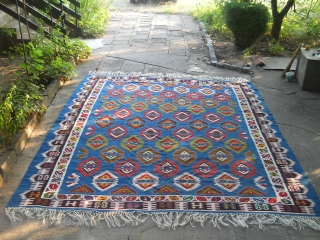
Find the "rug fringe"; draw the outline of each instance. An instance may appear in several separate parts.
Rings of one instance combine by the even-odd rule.
[[[70,211],[52,210],[41,208],[6,208],[5,212],[13,225],[20,225],[23,221],[24,215],[29,220],[33,220],[42,221],[44,225],[50,226],[53,225],[76,226],[82,226],[93,227],[104,220],[108,228],[115,227],[121,227],[130,224],[133,226],[137,226],[143,223],[150,217],[160,229],[174,229],[189,224],[194,227],[198,224],[204,228],[204,223],[209,222],[215,227],[221,229],[221,226],[236,227],[240,227],[247,228],[251,225],[257,225],[261,229],[265,228],[268,225],[278,224],[300,230],[309,227],[315,230],[320,230],[320,218],[316,217],[296,216],[284,216],[269,214],[263,214],[211,213],[198,213],[190,212],[186,213],[178,212],[159,212],[155,213],[133,212],[95,212],[71,210]]]
[[[97,71],[91,71],[90,70],[89,75],[93,76],[97,76],[124,77],[138,77],[145,78],[143,77],[156,78],[174,78],[180,80],[190,80],[205,81],[226,82],[239,82],[237,83],[246,82],[250,82],[250,80],[243,78],[239,78],[234,77],[230,78],[226,77],[212,77],[208,76],[198,75],[176,74],[172,74],[166,73],[168,74],[164,75],[161,73],[152,73],[130,72],[125,72]]]

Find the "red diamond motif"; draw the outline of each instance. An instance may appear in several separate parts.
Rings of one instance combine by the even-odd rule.
[[[128,132],[128,130],[122,126],[119,125],[108,129],[108,135],[112,138],[116,140],[121,138],[122,137],[126,136]]]
[[[192,117],[192,115],[188,112],[184,111],[180,111],[175,113],[174,112],[173,116],[175,119],[181,122],[185,122],[191,119]]]
[[[218,107],[217,112],[225,116],[230,116],[234,114],[235,112],[235,110],[234,109],[227,106],[223,106],[219,108]]]
[[[135,91],[134,94],[136,96],[140,98],[145,98],[150,96],[151,94],[151,92],[147,90],[137,90],[139,91]]]
[[[256,173],[256,168],[251,164],[245,161],[241,160],[239,160],[231,165],[231,169],[233,173],[241,177],[245,178],[249,178],[255,175]]]
[[[215,164],[206,160],[200,160],[200,161],[193,165],[193,171],[197,174],[204,178],[208,178],[215,174],[217,172],[217,168]]]
[[[134,129],[137,129],[145,125],[147,123],[144,120],[139,117],[135,117],[131,119],[130,118],[127,122],[127,125]]]
[[[138,102],[133,104],[132,103],[131,108],[137,112],[140,112],[148,109],[148,105],[146,103],[142,102]]]
[[[147,140],[150,141],[160,138],[161,134],[161,132],[159,130],[152,127],[150,127],[140,131],[140,135]]]
[[[222,117],[216,114],[212,113],[207,113],[209,114],[204,114],[203,118],[208,121],[212,123],[216,123],[222,120]]]
[[[114,115],[115,117],[120,119],[124,119],[132,115],[132,111],[124,108],[122,109],[116,110],[114,113]]]
[[[174,136],[180,140],[184,142],[189,140],[193,138],[194,137],[194,133],[187,128],[180,128],[176,130],[173,133]]]
[[[173,91],[165,91],[160,93],[161,97],[168,99],[175,98],[177,97],[177,93]]]
[[[212,143],[206,139],[199,137],[201,138],[194,139],[190,144],[192,148],[198,150],[200,152],[204,152],[208,150],[212,147]]]
[[[160,110],[166,113],[170,113],[176,111],[177,109],[178,108],[174,105],[170,103],[166,103],[159,106],[159,108]]]
[[[188,109],[189,111],[195,114],[199,114],[205,112],[205,110],[202,106],[198,105],[191,105],[193,106],[189,106]]]
[[[216,142],[219,142],[225,140],[227,137],[226,133],[225,133],[219,129],[213,128],[215,129],[211,129],[206,132],[206,136],[210,139]]]
[[[127,159],[125,160],[120,162],[116,164],[115,169],[118,174],[124,177],[130,177],[137,173],[140,169],[140,165],[136,162],[131,159]]]
[[[154,121],[160,119],[162,117],[162,113],[154,110],[151,110],[146,112],[145,111],[144,116],[150,121]]]
[[[114,119],[107,115],[102,117],[101,117],[96,120],[96,124],[101,127],[104,128],[105,128],[113,124],[115,121]]]
[[[110,111],[117,109],[119,106],[120,105],[116,102],[112,100],[113,101],[109,101],[102,104],[102,106],[105,110]]]
[[[145,173],[142,173],[133,178],[133,185],[141,190],[146,191],[158,185],[159,181],[159,178],[156,176],[155,176],[148,172],[143,172]]]
[[[166,152],[168,152],[173,150],[179,146],[179,144],[176,140],[171,138],[168,136],[164,138],[160,140],[159,139],[156,143],[156,146],[160,149]]]
[[[155,165],[154,171],[164,177],[167,178],[174,176],[175,174],[179,172],[179,165],[172,161],[168,159],[165,160]]]
[[[97,135],[93,137],[88,139],[86,143],[86,145],[90,148],[94,150],[97,150],[107,145],[108,145],[108,139],[102,135],[100,134],[98,135]]]
[[[176,125],[176,122],[168,118],[167,118],[159,122],[158,123],[158,127],[162,128],[166,130],[172,129],[172,128],[176,127],[177,123]]]
[[[122,140],[120,145],[125,149],[130,151],[134,151],[139,149],[143,146],[144,142],[140,138],[135,135],[131,136]]]
[[[205,122],[201,120],[197,119],[189,123],[189,126],[194,129],[198,131],[201,131],[207,128],[208,124]]]
[[[231,150],[239,154],[240,153],[247,148],[247,144],[244,142],[240,140],[233,138],[225,142],[225,146],[226,148]]]

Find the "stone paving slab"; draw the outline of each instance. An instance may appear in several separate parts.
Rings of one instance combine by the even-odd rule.
[[[155,223],[150,220],[140,226],[127,226],[120,228],[107,229],[105,223],[93,228],[70,226],[55,226],[47,227],[32,221],[20,226],[12,226],[4,213],[4,208],[20,181],[61,109],[88,71],[98,70],[103,71],[140,71],[144,73],[163,73],[188,74],[231,77],[242,77],[250,79],[251,76],[234,71],[218,68],[207,64],[208,54],[198,26],[189,16],[130,12],[113,12],[112,17],[107,27],[107,32],[102,41],[104,47],[92,51],[92,57],[76,69],[78,76],[73,80],[65,84],[51,104],[43,119],[37,127],[21,155],[16,161],[10,173],[6,178],[4,187],[0,191],[0,239],[103,239],[110,240],[117,239],[122,240],[155,239],[197,239],[201,240],[222,239],[259,239],[263,240],[276,239],[285,239],[289,240],[302,239],[319,239],[320,233],[312,230],[302,231],[276,225],[262,230],[255,226],[247,228],[221,227],[220,230],[212,227],[211,223],[206,223],[204,228],[188,225],[174,230],[163,230],[158,228]],[[261,73],[255,69],[256,76],[253,80],[259,89],[271,111],[275,113],[276,122],[280,121],[280,128],[304,166],[314,186],[320,186],[319,156],[320,152],[316,147],[320,140],[319,108],[320,94],[305,94],[292,84],[281,82],[275,72],[269,73]],[[158,45],[152,43],[154,29],[163,31],[160,38],[167,39]],[[171,39],[183,43],[185,49],[181,49],[170,41]],[[116,40],[120,38],[128,38],[128,41]],[[179,51],[184,51],[184,56],[179,55]],[[296,141],[297,136],[304,141]],[[144,36],[139,39],[134,38],[138,36]],[[144,40],[136,43],[135,40]]]

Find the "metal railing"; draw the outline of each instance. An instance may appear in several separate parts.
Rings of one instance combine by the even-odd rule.
[[[75,30],[76,34],[80,34],[81,30],[78,25],[78,21],[82,19],[78,11],[80,7],[80,3],[76,0],[67,0],[74,6],[74,10],[66,6],[65,5],[63,0],[61,0],[58,4],[49,0],[46,1],[42,0],[8,0],[17,5],[16,11],[12,10],[4,4],[0,2],[0,10],[6,13],[21,23],[27,25],[31,30],[37,31],[40,26],[36,23],[28,19],[19,12],[18,7],[22,10],[35,17],[42,20],[46,24],[54,28],[59,28],[63,34],[67,33],[67,28]],[[43,30],[46,37],[50,38],[50,32]],[[69,20],[71,18],[75,18],[74,23]]]

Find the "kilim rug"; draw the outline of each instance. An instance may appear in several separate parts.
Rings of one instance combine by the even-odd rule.
[[[255,87],[244,79],[203,78],[192,76],[145,76],[120,73],[92,72],[85,78],[62,111],[30,166],[24,178],[6,208],[6,214],[13,223],[21,221],[23,215],[41,220],[47,219],[52,223],[60,223],[65,219],[72,220],[72,224],[93,226],[100,221],[105,221],[109,227],[129,224],[136,225],[142,223],[149,217],[161,228],[173,228],[187,224],[210,222],[215,226],[223,225],[247,227],[251,223],[261,227],[266,224],[279,224],[300,228],[307,226],[320,231],[320,204],[319,199],[290,148],[281,135],[279,129]]]

